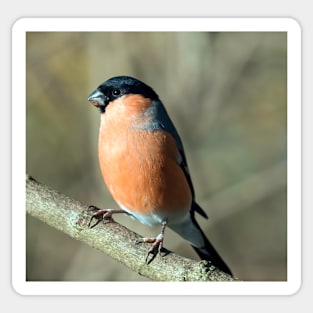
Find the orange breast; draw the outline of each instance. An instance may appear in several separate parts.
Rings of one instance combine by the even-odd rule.
[[[131,211],[142,214],[166,214],[171,211],[174,215],[184,215],[190,208],[192,198],[190,189],[184,174],[177,161],[179,157],[179,153],[174,139],[169,133],[162,131],[150,131],[136,128],[136,123],[142,122],[129,113],[124,116],[126,108],[122,101],[117,101],[108,106],[105,113],[101,115],[101,122],[99,142],[99,158],[102,175],[107,186],[115,201],[122,205]]]

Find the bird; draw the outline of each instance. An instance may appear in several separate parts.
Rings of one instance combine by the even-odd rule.
[[[101,209],[92,205],[88,208],[94,211],[89,223],[94,219],[98,221],[112,219],[112,215],[118,213],[125,213],[143,224],[151,226],[159,225],[162,229],[156,237],[137,239],[136,244],[147,242],[152,244],[146,259],[150,256],[154,257],[162,252],[166,227],[170,228],[188,242],[202,260],[206,260],[227,274],[232,275],[231,271],[208,239],[196,220],[196,213],[207,219],[207,214],[197,203],[195,199],[195,193],[182,141],[166,109],[158,95],[151,87],[136,78],[128,76],[116,76],[107,80],[97,87],[88,97],[88,101],[100,110],[100,123],[98,143],[98,157],[103,180],[113,198],[118,205],[120,209]]]

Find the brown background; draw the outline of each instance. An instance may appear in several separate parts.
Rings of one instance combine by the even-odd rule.
[[[198,219],[209,238],[239,279],[269,281],[286,280],[287,250],[286,148],[287,84],[287,33],[257,33],[253,32],[233,33],[128,33],[32,32],[27,34],[27,135],[27,172],[38,180],[84,203],[113,208],[117,207],[110,197],[102,181],[98,167],[97,148],[99,121],[99,112],[87,102],[87,97],[101,82],[115,75],[129,75],[139,78],[154,88],[164,103],[182,138],[196,192],[197,201],[209,215],[209,220]],[[27,281],[60,281],[112,280],[129,281],[146,280],[108,257],[30,217],[27,217]],[[188,257],[197,258],[191,247],[168,229],[165,240],[165,247]],[[126,217],[119,217],[115,219],[142,235],[155,235],[160,229],[147,227]]]

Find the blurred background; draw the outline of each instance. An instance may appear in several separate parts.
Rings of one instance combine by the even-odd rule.
[[[117,208],[104,185],[99,169],[97,154],[98,131],[100,118],[99,113],[87,100],[88,95],[102,82],[115,75],[129,75],[138,78],[154,88],[165,105],[183,141],[196,193],[196,199],[209,216],[209,220],[205,220],[199,216],[198,220],[208,237],[237,277],[247,281],[285,281],[287,277],[287,137],[287,38],[286,33],[243,32],[239,33],[171,32],[156,33],[108,32],[28,32],[27,37],[27,102],[26,115],[27,173],[39,181],[88,205],[93,204],[103,208]],[[142,281],[146,280],[100,252],[54,229],[27,215],[27,281]],[[187,257],[199,259],[187,243],[167,228],[165,240],[165,247]],[[156,235],[160,229],[147,227],[125,216],[118,216],[114,219],[143,236]]]

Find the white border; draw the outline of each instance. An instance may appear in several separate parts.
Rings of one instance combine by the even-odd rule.
[[[12,285],[16,292],[25,295],[291,295],[298,291],[301,285],[301,28],[295,20],[290,18],[70,18],[21,18],[13,25],[12,32]],[[281,31],[288,32],[288,268],[288,282],[227,282],[185,283],[170,282],[166,283],[154,282],[26,282],[25,211],[25,167],[26,144],[25,140],[26,100],[26,31],[167,31]]]

